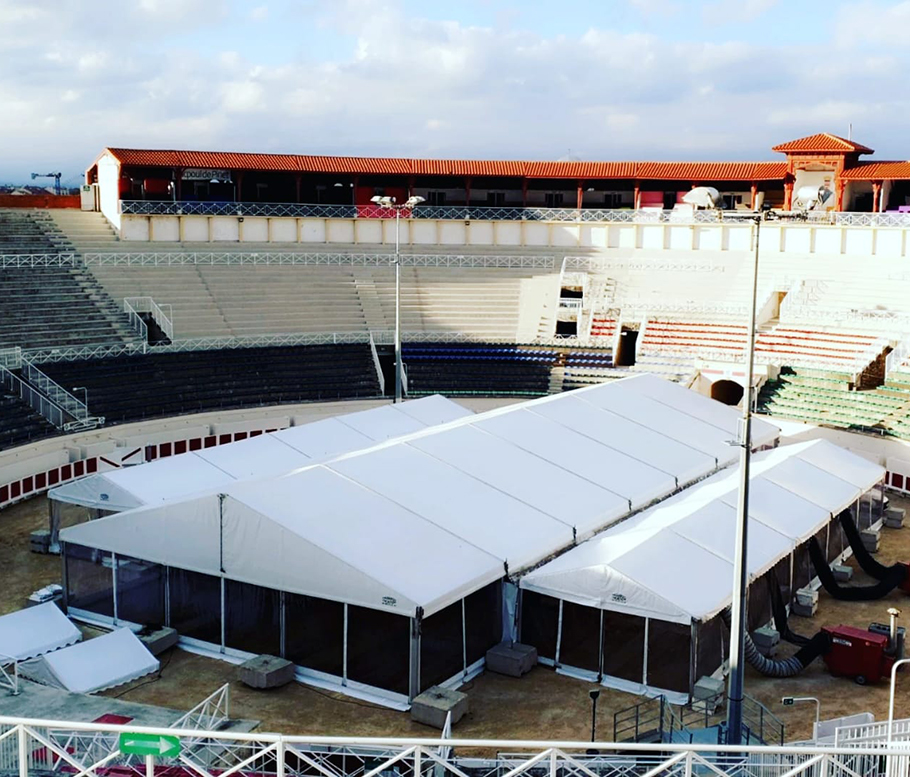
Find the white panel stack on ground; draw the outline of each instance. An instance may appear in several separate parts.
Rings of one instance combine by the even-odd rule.
[[[42,655],[20,664],[20,672],[29,679],[42,684],[76,693],[90,694],[130,682],[158,670],[159,662],[133,632],[126,628],[121,628],[83,642]]]

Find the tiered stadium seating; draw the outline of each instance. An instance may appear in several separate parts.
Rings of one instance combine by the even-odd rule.
[[[784,368],[777,379],[764,385],[759,395],[759,412],[805,422],[852,429],[869,430],[901,436],[906,433],[902,419],[906,418],[910,407],[910,383],[903,387],[890,381],[883,386],[867,391],[849,390],[849,374],[806,368]]]
[[[862,369],[881,352],[874,335],[825,330],[819,327],[780,324],[766,332],[758,333],[755,346],[757,360],[789,365],[815,364],[830,365],[830,369],[842,369],[852,372]]]
[[[90,274],[82,268],[62,265],[42,267],[3,267],[0,275],[0,347],[44,348],[109,343],[131,342],[136,340],[127,318],[101,290]]]
[[[583,351],[573,350],[566,355],[564,368],[563,389],[568,390],[594,384],[606,382],[632,374],[627,370],[614,368],[612,351]]]
[[[300,265],[200,265],[147,266],[131,265],[91,265],[92,270],[109,294],[117,300],[133,296],[150,296],[158,303],[172,305],[175,336],[179,339],[216,336],[366,331],[367,325],[354,282],[354,272],[352,266]]]
[[[748,326],[733,322],[710,322],[692,319],[664,319],[652,318],[647,321],[645,332],[638,346],[638,354],[688,354],[695,355],[704,353],[727,354],[733,359],[740,358],[747,346]]]
[[[54,254],[70,248],[69,243],[49,216],[45,212],[22,209],[0,209],[0,254]]]
[[[24,402],[0,388],[0,449],[4,449],[25,443],[57,433],[56,428]]]
[[[408,381],[408,395],[413,396],[440,393],[452,396],[472,395],[495,396],[539,396],[549,393],[551,367],[558,358],[557,351],[486,344],[469,345],[405,343],[402,350],[402,357],[406,368]]]
[[[617,322],[615,318],[606,314],[598,313],[594,313],[591,324],[590,333],[592,337],[601,338],[612,341],[616,332]]]
[[[143,355],[42,365],[42,370],[67,390],[75,385],[87,386],[93,414],[105,416],[108,423],[215,410],[309,401],[326,401],[379,395],[378,380],[369,347],[364,345],[263,348]]]

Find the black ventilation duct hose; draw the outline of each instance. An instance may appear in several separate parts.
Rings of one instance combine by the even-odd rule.
[[[809,553],[817,574],[822,585],[829,594],[836,599],[846,601],[870,601],[882,598],[901,585],[907,577],[907,567],[901,564],[890,568],[885,568],[887,576],[871,586],[862,587],[858,586],[845,587],[838,584],[815,537],[809,541]]]
[[[781,678],[794,676],[802,672],[805,667],[820,655],[827,653],[831,645],[829,636],[821,631],[812,637],[794,656],[784,659],[772,659],[762,655],[752,640],[750,634],[746,630],[744,642],[744,657],[749,664],[763,675]],[[730,609],[725,609],[721,615],[729,630],[730,624]]]
[[[774,624],[782,640],[795,645],[804,646],[810,643],[810,638],[791,631],[788,621],[788,616],[784,599],[779,586],[776,582],[769,578],[768,583],[770,594],[770,599]]]
[[[907,565],[899,562],[887,567],[875,560],[864,545],[858,529],[849,512],[845,510],[839,514],[839,519],[851,548],[860,567],[865,573],[877,580],[891,580],[897,570],[902,569],[906,578],[908,570]]]

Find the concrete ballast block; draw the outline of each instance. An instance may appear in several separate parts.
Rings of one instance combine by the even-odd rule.
[[[158,656],[166,650],[176,645],[179,638],[179,634],[174,628],[164,627],[139,637],[141,641],[154,656]]]
[[[880,531],[874,530],[865,530],[861,532],[861,539],[866,550],[870,553],[877,553],[880,546]]]
[[[412,720],[442,730],[444,727],[448,713],[451,712],[453,726],[469,711],[468,695],[464,693],[436,686],[432,686],[413,700],[410,711]]]
[[[817,601],[810,605],[804,604],[795,600],[791,608],[791,613],[801,617],[811,617],[816,614],[818,607]]]
[[[286,659],[268,655],[259,655],[244,662],[239,668],[239,679],[249,687],[258,688],[271,688],[283,686],[292,681],[295,675],[295,665]]]
[[[30,548],[31,552],[42,554],[46,554],[49,552],[50,540],[50,532],[47,530],[37,530],[30,533]]]
[[[885,526],[889,528],[902,528],[905,516],[905,510],[902,508],[889,508],[885,510],[883,521]]]
[[[752,639],[754,643],[759,649],[763,648],[772,648],[778,645],[780,641],[780,635],[778,631],[769,627],[762,627],[752,632]]]
[[[801,588],[796,593],[796,602],[804,606],[810,607],[818,604],[818,592],[810,588]]]
[[[519,677],[528,672],[537,664],[538,655],[535,647],[518,643],[501,643],[486,651],[486,667],[489,671],[513,677]]]
[[[836,581],[841,582],[848,582],[852,579],[853,573],[853,568],[847,565],[834,565],[831,569]]]

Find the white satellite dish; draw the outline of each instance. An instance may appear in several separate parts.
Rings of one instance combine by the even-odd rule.
[[[713,209],[718,207],[722,199],[720,193],[714,187],[700,186],[692,189],[682,197],[682,201],[697,208],[709,209]]]

